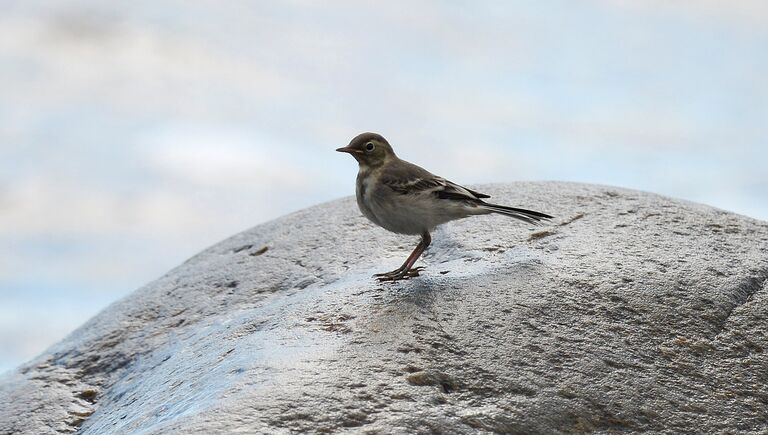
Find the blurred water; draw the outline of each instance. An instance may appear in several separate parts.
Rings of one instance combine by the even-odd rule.
[[[360,131],[379,131],[390,139],[400,155],[465,184],[530,179],[570,180],[619,185],[697,201],[768,220],[767,131],[768,107],[768,4],[760,1],[627,2],[618,0],[468,3],[431,1],[364,4],[357,2],[135,1],[123,4],[92,1],[1,0],[0,29],[0,370],[11,368],[56,341],[108,303],[156,277],[208,245],[245,228],[315,203],[351,194],[356,169],[350,158],[332,152]]]

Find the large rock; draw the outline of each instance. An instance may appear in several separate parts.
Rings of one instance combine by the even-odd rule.
[[[452,223],[436,233],[421,278],[394,284],[378,284],[370,274],[398,267],[417,240],[390,234],[363,220],[351,198],[321,205],[259,226],[216,245],[109,308],[41,356],[0,380],[0,433],[43,433],[80,431],[85,434],[124,433],[320,432],[445,433],[510,432],[654,431],[720,433],[768,432],[768,224],[713,208],[629,190],[562,183],[536,183],[484,187],[499,202],[525,206],[558,216],[551,225],[533,229],[502,216],[485,216]]]

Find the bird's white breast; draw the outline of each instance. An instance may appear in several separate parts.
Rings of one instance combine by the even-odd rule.
[[[371,208],[371,194],[374,182],[374,179],[369,172],[363,171],[361,167],[361,171],[358,175],[356,190],[356,196],[358,207],[363,215],[377,225],[382,226],[382,224],[373,212]]]

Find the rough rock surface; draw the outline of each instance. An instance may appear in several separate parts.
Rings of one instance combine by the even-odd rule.
[[[417,241],[377,229],[360,217],[352,198],[321,205],[257,227],[211,247],[164,276],[113,305],[38,358],[0,379],[0,433],[220,433],[225,432],[526,433],[651,431],[717,433],[766,433],[768,422],[768,223],[699,205],[624,189],[562,183],[524,183],[483,187],[501,203],[518,204],[558,216],[551,225],[533,228],[498,215],[453,222],[436,233],[421,278],[394,284],[378,284],[370,274],[397,267]]]

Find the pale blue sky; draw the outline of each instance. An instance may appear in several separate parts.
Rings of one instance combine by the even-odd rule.
[[[619,185],[696,201],[768,220],[768,128],[768,3],[756,0],[620,1],[375,2],[268,2],[196,0],[109,2],[90,0],[0,0],[0,255],[0,371],[19,364],[62,337],[108,304],[160,275],[207,246],[244,229],[295,210],[353,193],[354,162],[332,151],[363,130],[379,131],[389,138],[401,156],[464,184],[521,180],[567,180]]]

